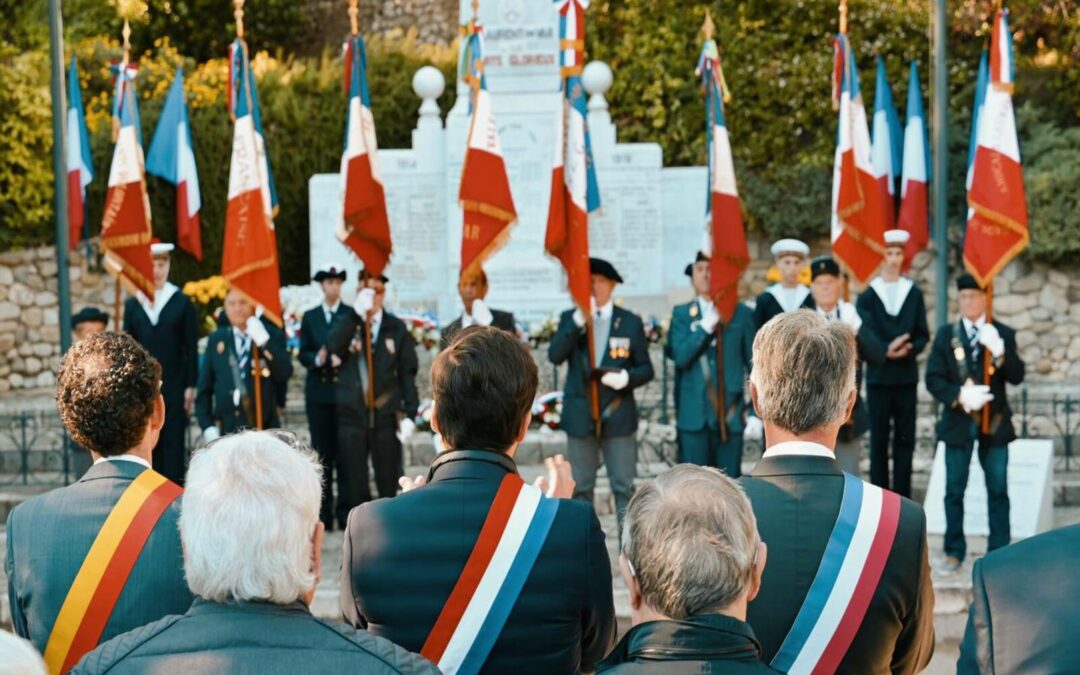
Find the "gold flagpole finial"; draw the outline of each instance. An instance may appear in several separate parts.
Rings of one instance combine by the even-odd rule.
[[[847,27],[848,13],[847,0],[840,0],[839,7],[839,30],[840,34],[847,35]]]
[[[358,0],[348,0],[348,13],[350,24],[351,35],[355,37],[359,34],[358,21]]]
[[[706,16],[702,28],[702,32],[706,41],[713,39],[715,28],[709,9],[706,9]]]
[[[129,20],[125,17],[122,31],[123,43],[123,61],[125,64],[130,62],[130,58],[131,46],[130,42],[131,30]]]
[[[243,20],[244,12],[244,0],[233,0],[234,10],[234,16],[236,24],[236,33],[238,39],[244,40],[244,34]]]
[[[474,22],[476,22],[478,18],[479,0],[472,0],[471,6],[473,11],[473,15],[472,17]]]

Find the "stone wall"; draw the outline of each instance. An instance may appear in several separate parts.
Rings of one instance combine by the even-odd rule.
[[[448,45],[458,36],[459,0],[375,0],[359,2],[359,22],[361,31],[366,35],[402,32],[415,28],[417,32],[417,40],[424,44]],[[303,12],[317,28],[324,44],[339,45],[347,28],[346,3],[339,0],[306,0]]]

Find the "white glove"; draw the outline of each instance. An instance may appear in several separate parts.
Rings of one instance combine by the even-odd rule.
[[[759,417],[751,415],[747,417],[746,423],[744,428],[743,437],[746,440],[760,440],[763,436],[763,422]]]
[[[1005,348],[1004,342],[995,326],[989,323],[984,323],[979,330],[978,337],[978,342],[984,346],[991,354],[995,359],[1000,357],[1004,354]]]
[[[990,393],[988,385],[977,385],[968,380],[961,389],[958,399],[965,412],[970,413],[981,410],[985,405],[994,399],[994,395]]]
[[[263,323],[256,316],[249,317],[245,325],[245,331],[259,348],[264,347],[271,337]]]
[[[603,375],[600,380],[603,385],[615,390],[621,390],[627,387],[629,383],[629,377],[628,373],[625,369],[617,372],[610,372]]]
[[[203,443],[209,443],[221,437],[221,433],[217,426],[210,426],[202,431]]]
[[[361,314],[365,314],[373,309],[374,305],[375,293],[374,289],[368,288],[364,288],[359,291],[356,301],[356,311]]]
[[[481,299],[475,299],[473,303],[471,315],[475,323],[482,326],[490,326],[494,318],[491,311]]]
[[[399,423],[396,435],[399,441],[404,444],[412,436],[416,429],[415,421],[405,416]]]
[[[700,323],[701,328],[707,333],[710,334],[714,332],[720,320],[720,316],[714,302],[702,302],[702,313]]]
[[[854,305],[846,302],[842,302],[839,308],[839,316],[840,320],[851,328],[853,332],[857,334],[862,324],[862,320],[857,311]]]
[[[586,323],[586,319],[585,315],[581,312],[580,307],[574,310],[572,317],[575,324],[580,328],[585,327]]]

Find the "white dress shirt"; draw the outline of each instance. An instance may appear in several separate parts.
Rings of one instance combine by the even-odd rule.
[[[831,449],[817,443],[802,441],[788,441],[773,445],[766,449],[763,458],[782,456],[812,456],[817,457],[836,458],[834,453]]]
[[[136,463],[141,465],[150,470],[151,466],[144,458],[129,454],[121,454],[123,455],[107,456],[98,457],[94,462],[94,466],[106,461],[120,462],[119,461]]]

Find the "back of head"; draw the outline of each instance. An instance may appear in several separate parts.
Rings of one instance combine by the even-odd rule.
[[[856,345],[851,329],[841,322],[829,322],[810,309],[779,314],[763,326],[754,339],[750,380],[757,391],[757,405],[763,420],[796,435],[804,434],[836,422],[845,415],[849,397],[855,386]]]
[[[81,445],[103,456],[121,455],[137,446],[143,438],[157,398],[160,394],[161,365],[128,334],[104,333],[88,337],[72,347],[61,361],[56,393],[57,404],[61,420],[70,435]]]
[[[446,446],[455,449],[477,449],[503,452],[513,445],[530,410],[535,398],[538,381],[537,367],[526,347],[513,335],[497,328],[473,326],[461,331],[451,344],[439,354],[432,367],[432,379],[435,422]]]
[[[678,620],[701,614],[715,613],[733,603],[750,590],[759,538],[750,502],[738,484],[718,470],[681,463],[635,491],[625,513],[622,550],[640,587],[643,600],[663,615]]]
[[[279,604],[292,603],[314,587],[317,578],[312,568],[312,537],[319,519],[321,492],[321,466],[313,453],[281,433],[246,432],[222,438],[194,454],[188,470],[179,526],[184,550],[186,579],[193,594],[211,601],[267,601]]]

